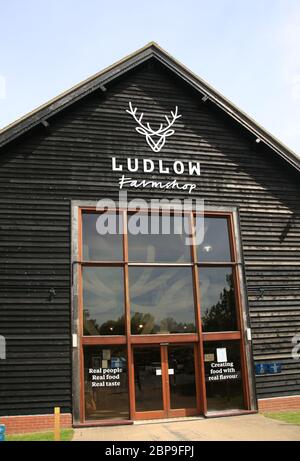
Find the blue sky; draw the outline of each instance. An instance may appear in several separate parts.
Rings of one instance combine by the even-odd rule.
[[[63,91],[151,41],[155,41],[188,67],[207,81],[292,149],[300,155],[300,0],[217,0],[213,1],[191,0],[112,1],[92,0],[10,0],[1,2],[0,11],[0,124],[1,128]]]

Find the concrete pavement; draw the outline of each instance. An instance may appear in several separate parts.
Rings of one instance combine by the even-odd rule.
[[[179,421],[174,421],[170,420],[161,422],[141,423],[128,426],[116,426],[92,428],[76,429],[74,435],[73,441],[153,441],[157,442],[162,441],[277,441],[300,441],[300,426],[298,426],[267,418],[259,414],[207,419],[189,418]]]

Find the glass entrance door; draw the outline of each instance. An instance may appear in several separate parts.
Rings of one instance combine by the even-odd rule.
[[[133,356],[135,387],[135,419],[148,419],[173,417],[194,415],[200,413],[200,408],[195,373],[195,368],[196,352],[194,344],[147,345],[133,347]]]
[[[137,415],[147,413],[147,418],[159,418],[165,416],[164,406],[163,377],[163,362],[161,352],[161,347],[159,346],[152,346],[134,347],[133,351],[135,391],[135,411]]]

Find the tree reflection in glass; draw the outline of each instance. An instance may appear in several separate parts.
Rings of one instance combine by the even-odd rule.
[[[192,278],[192,273],[191,268],[183,267],[129,267],[129,274],[130,297],[131,307],[131,334],[147,334],[188,333],[195,332],[195,317]]]
[[[201,314],[203,331],[233,331],[237,329],[236,316],[236,310],[234,290],[232,268],[220,267],[218,268],[200,268],[199,271],[200,291],[201,303]]]

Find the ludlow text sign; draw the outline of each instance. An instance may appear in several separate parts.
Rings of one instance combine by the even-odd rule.
[[[196,188],[196,184],[188,182],[188,183],[179,181],[176,179],[172,179],[169,181],[163,181],[151,179],[149,180],[142,177],[138,179],[126,175],[132,173],[137,173],[141,175],[149,174],[162,175],[169,175],[200,176],[200,161],[188,161],[174,160],[171,165],[167,165],[164,161],[160,159],[155,161],[147,158],[142,159],[136,158],[128,158],[124,161],[119,160],[115,157],[112,157],[112,171],[125,173],[119,179],[119,186],[121,190],[125,186],[135,188],[149,188],[186,190],[189,194]]]

